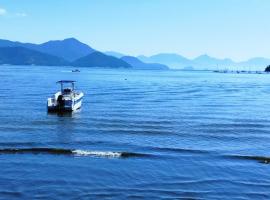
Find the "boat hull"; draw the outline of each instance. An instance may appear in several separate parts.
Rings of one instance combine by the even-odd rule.
[[[61,103],[60,103],[53,98],[49,98],[47,104],[47,108],[48,112],[71,112],[80,109],[82,105],[83,95],[82,93],[75,98],[71,100],[62,100]]]

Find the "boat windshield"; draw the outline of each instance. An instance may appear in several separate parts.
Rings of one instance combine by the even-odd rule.
[[[72,92],[72,88],[66,88],[65,89],[64,88],[62,92],[64,93],[62,94],[70,94]]]

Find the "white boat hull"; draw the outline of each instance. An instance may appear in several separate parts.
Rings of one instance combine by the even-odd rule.
[[[49,112],[65,111],[70,112],[74,111],[80,108],[81,108],[84,94],[82,92],[80,93],[69,95],[71,96],[62,95],[61,92],[57,92],[52,98],[48,98],[47,104],[47,108]],[[59,101],[59,97],[61,94],[61,101]]]

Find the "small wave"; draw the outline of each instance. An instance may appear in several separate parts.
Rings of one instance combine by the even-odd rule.
[[[74,155],[85,156],[91,156],[106,157],[121,157],[122,153],[118,152],[109,152],[97,151],[93,151],[77,150],[73,150],[72,153],[76,154]]]
[[[68,72],[72,72],[72,70],[61,70],[61,72],[67,73]]]
[[[17,154],[22,153],[20,154],[30,153],[34,154],[39,153],[56,154],[72,154],[72,150],[66,149],[49,148],[23,148],[17,149],[19,148],[15,148],[13,149],[0,149],[0,154]]]
[[[78,150],[74,150],[72,151],[75,155],[82,156],[88,156],[105,157],[120,158],[137,157],[143,157],[150,156],[150,155],[138,153],[126,152],[119,152],[103,151],[92,151]]]
[[[227,157],[239,159],[254,160],[264,164],[270,164],[270,157],[261,156],[257,156],[241,155],[231,155],[229,156],[225,156]]]
[[[0,149],[0,154],[48,154],[65,155],[84,156],[104,157],[119,158],[138,157],[143,157],[150,156],[146,154],[127,152],[121,152],[103,151],[99,151],[79,150],[66,149],[50,148],[23,148],[17,149]]]
[[[181,153],[191,153],[202,154],[206,154],[210,153],[210,152],[203,150],[192,149],[178,148],[161,147],[152,147],[151,149],[158,151],[170,152]]]

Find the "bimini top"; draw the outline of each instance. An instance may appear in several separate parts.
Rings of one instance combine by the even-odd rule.
[[[62,83],[60,84],[65,83],[75,83],[77,81],[69,80],[61,80],[56,82],[57,83]]]

